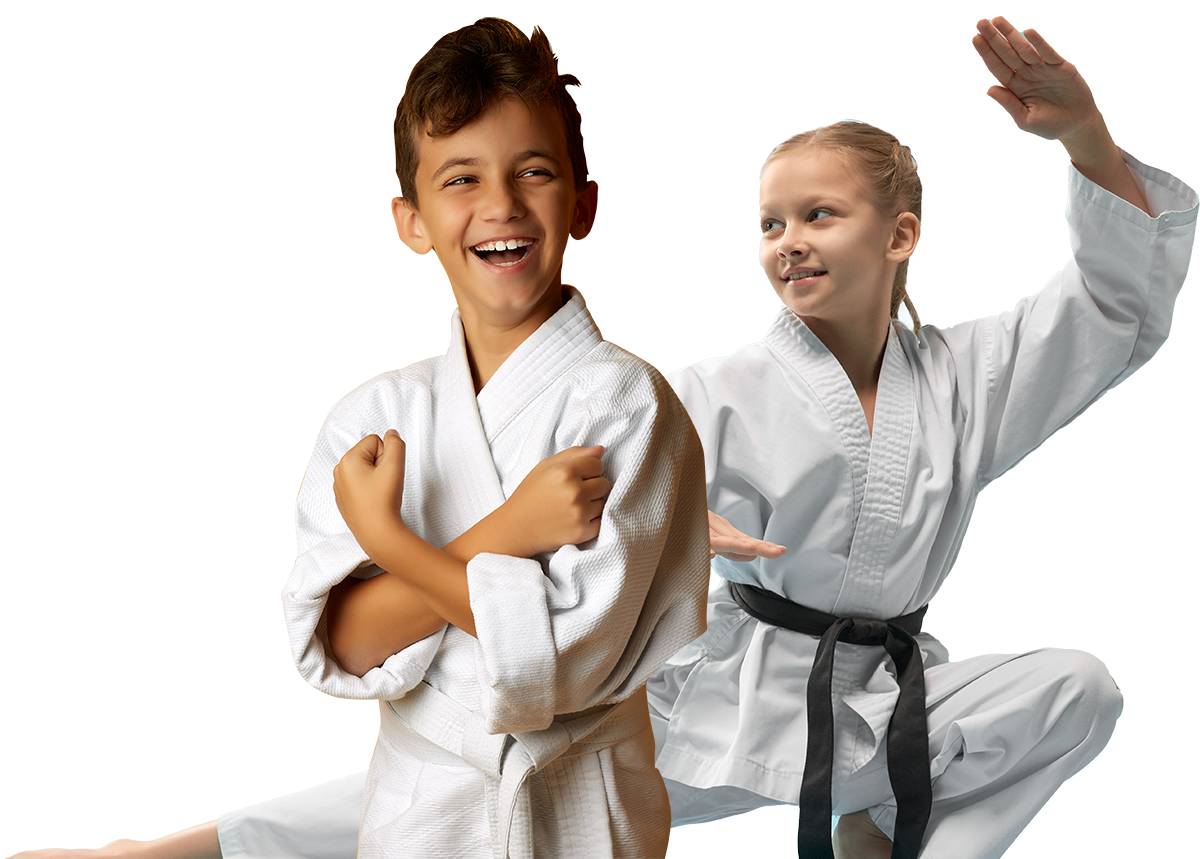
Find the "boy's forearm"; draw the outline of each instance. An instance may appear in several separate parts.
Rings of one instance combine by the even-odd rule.
[[[425,605],[445,621],[475,637],[475,624],[468,593],[466,562],[441,549],[436,548],[415,534],[397,518],[388,517],[370,529],[370,533],[359,536],[359,542],[375,564],[400,580],[423,601]]]
[[[334,657],[343,669],[360,677],[370,669],[382,665],[387,658],[442,628],[446,621],[430,609],[416,593],[397,577],[389,575],[379,575],[369,579],[348,578],[331,589],[326,609],[327,637]]]
[[[402,572],[365,579],[347,579],[331,591],[327,612],[327,632],[333,655],[344,669],[359,676],[383,663],[387,658],[442,628],[449,620],[427,605],[422,595],[405,581],[403,571],[407,564],[394,557],[391,564]],[[464,625],[454,624],[474,635],[474,621],[465,584],[465,564],[481,552],[524,556],[523,541],[498,509],[441,550],[446,564],[458,563],[446,573],[451,579],[461,576],[461,595],[456,595],[458,588],[443,589],[442,604],[448,599],[453,605],[447,608],[448,613],[457,615]],[[414,566],[409,575],[423,575]],[[385,548],[378,553],[391,555]],[[425,543],[434,553],[438,550]],[[461,564],[461,575],[455,568]],[[375,561],[386,570],[385,564]]]
[[[444,546],[442,551],[465,564],[477,555],[484,553],[510,555],[516,557],[529,557],[536,553],[531,550],[525,537],[525,529],[517,522],[511,522],[506,505],[502,505],[482,519],[452,542]]]

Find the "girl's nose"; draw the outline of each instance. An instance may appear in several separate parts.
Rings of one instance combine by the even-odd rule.
[[[785,260],[796,256],[801,257],[805,256],[809,250],[806,238],[802,230],[788,227],[780,243],[777,252],[780,258]]]

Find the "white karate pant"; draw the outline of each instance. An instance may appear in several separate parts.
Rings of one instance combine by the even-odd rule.
[[[946,695],[928,709],[933,806],[921,856],[925,859],[993,859],[1003,853],[1057,788],[1096,756],[1108,741],[1122,708],[1121,694],[1102,662],[1079,651],[1043,650],[1017,656],[947,695],[939,676],[961,673],[961,663],[930,667],[926,673],[927,692],[933,699]],[[224,859],[352,859],[355,855],[364,773],[221,816],[218,827]],[[834,814],[844,814],[865,809],[888,835],[894,830],[896,808],[887,775],[885,742],[876,757],[851,775],[834,774]],[[737,787],[697,788],[667,780],[674,826],[721,818],[780,802]],[[658,737],[665,723],[651,711]]]

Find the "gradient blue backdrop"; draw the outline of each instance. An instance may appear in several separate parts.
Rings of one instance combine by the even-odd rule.
[[[0,754],[0,855],[44,845],[96,846],[118,836],[146,838],[218,816],[221,811],[366,768],[377,718],[374,704],[328,699],[302,683],[288,657],[277,594],[293,560],[292,503],[320,422],[335,399],[370,376],[444,350],[452,298],[434,257],[415,257],[394,238],[391,118],[411,64],[441,34],[490,13],[546,28],[566,70],[579,76],[585,140],[601,203],[594,234],[569,248],[563,277],[583,290],[605,335],[666,370],[732,350],[762,334],[778,302],[757,267],[756,172],[771,146],[796,131],[842,118],[863,118],[893,131],[915,151],[926,188],[924,231],[909,282],[924,321],[939,325],[998,312],[1038,287],[1064,260],[1065,157],[1059,146],[1022,134],[984,93],[992,81],[970,45],[976,17],[1003,12],[1019,26],[1035,26],[1086,75],[1119,143],[1142,159],[1199,184],[1195,4],[1154,3],[1142,14],[1076,14],[1079,3],[1042,0],[991,8],[960,3],[733,3],[710,15],[689,4],[576,5],[557,3],[8,3],[0,11],[0,80],[4,80],[0,226],[3,491],[0,496],[5,685]],[[1176,333],[1153,363],[984,494],[957,568],[926,620],[958,656],[1052,645],[1086,648],[1105,660],[1126,694],[1126,710],[1109,749],[1050,803],[1009,856],[1069,855],[1076,838],[1113,856],[1164,853],[1185,842],[1177,823],[1194,794],[1194,636],[1185,625],[1159,622],[1196,606],[1195,345],[1200,315],[1194,282],[1179,300]],[[770,810],[674,833],[671,857],[722,856],[748,847],[782,857],[794,848],[793,811]],[[1133,623],[1146,617],[1152,634],[1134,638]]]

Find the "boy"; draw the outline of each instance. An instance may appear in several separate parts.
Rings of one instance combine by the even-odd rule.
[[[398,234],[414,252],[436,251],[458,303],[449,353],[370,380],[334,406],[320,435],[298,498],[299,557],[282,596],[296,666],[313,685],[334,696],[381,699],[381,730],[369,773],[358,855],[533,856],[662,856],[670,821],[665,789],[655,767],[644,683],[668,657],[703,631],[708,565],[703,462],[698,440],[678,400],[653,368],[601,339],[577,291],[560,283],[566,239],[586,237],[595,216],[596,184],[588,182],[577,111],[545,35],[536,29],[531,40],[506,21],[485,19],[440,39],[414,68],[396,118],[397,168],[403,195],[392,203]],[[610,489],[596,528],[549,543],[542,525],[521,523],[538,504],[501,505],[540,461],[566,447],[602,444]],[[569,485],[582,486],[599,475],[597,450],[565,453]]]

